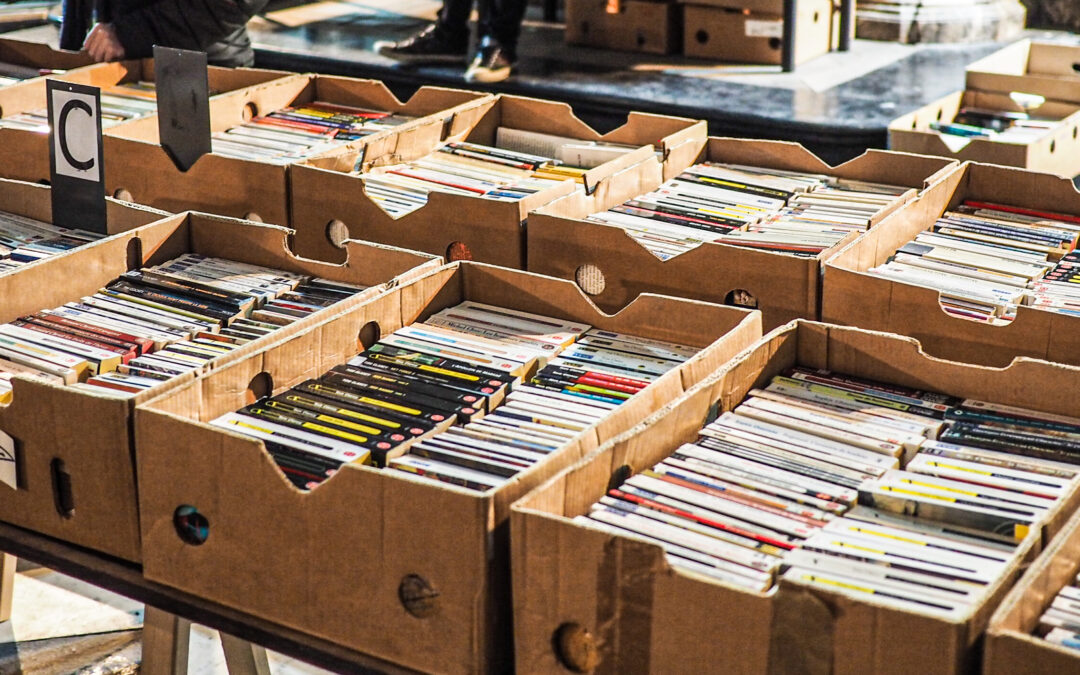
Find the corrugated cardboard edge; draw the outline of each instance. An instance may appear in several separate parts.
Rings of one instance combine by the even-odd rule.
[[[983,671],[987,675],[1010,675],[1017,672],[1072,672],[1080,668],[1080,655],[1075,650],[1050,643],[1034,635],[1040,615],[1063,587],[1070,584],[1080,569],[1080,512],[1076,512],[1058,536],[1029,567],[993,615],[987,630]]]

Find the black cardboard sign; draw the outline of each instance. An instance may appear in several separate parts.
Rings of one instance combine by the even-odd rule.
[[[202,52],[154,46],[154,55],[160,144],[180,171],[186,172],[204,155],[211,152],[211,131],[207,66],[207,55]]]

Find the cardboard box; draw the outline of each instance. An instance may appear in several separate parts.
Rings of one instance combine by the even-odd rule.
[[[1010,88],[1003,92],[973,88],[969,85],[966,90],[955,92],[893,121],[889,126],[889,147],[893,150],[941,156],[957,160],[999,164],[1072,177],[1080,173],[1080,103],[1049,99],[1041,106],[1033,110],[1033,114],[1062,120],[1057,127],[1033,143],[1010,143],[981,138],[968,138],[939,133],[929,128],[931,123],[952,121],[962,107],[980,107],[1006,111],[1024,112],[1009,96]]]
[[[680,0],[684,5],[683,51],[686,56],[721,61],[777,65],[782,64],[783,0]],[[833,0],[802,0],[796,3],[795,64],[801,64],[830,51],[839,43],[839,8],[834,6]]]
[[[576,189],[576,184],[568,180],[515,202],[490,200],[479,197],[432,193],[424,206],[395,220],[367,196],[360,177],[348,173],[358,166],[366,168],[402,163],[425,156],[447,141],[460,140],[491,145],[500,126],[594,141],[603,141],[639,146],[638,150],[590,170],[585,176],[584,191],[591,192],[599,180],[654,153],[653,146],[661,153],[665,169],[679,165],[695,153],[705,135],[705,123],[682,118],[631,112],[625,125],[602,135],[577,118],[567,104],[515,96],[503,95],[487,103],[487,109],[466,128],[445,129],[436,124],[387,137],[381,145],[309,161],[292,167],[290,177],[291,225],[297,232],[296,250],[304,256],[331,261],[340,258],[335,230],[369,241],[378,241],[444,256],[449,260],[471,260],[519,269],[525,266],[523,223],[530,212]]]
[[[232,158],[214,154],[203,156],[188,172],[181,172],[159,145],[158,116],[149,116],[111,130],[105,141],[107,188],[110,194],[123,194],[132,200],[176,212],[190,209],[286,225],[288,221],[288,168],[284,165]],[[492,98],[489,94],[437,87],[420,87],[408,101],[400,101],[381,81],[319,75],[300,75],[238,90],[211,100],[211,131],[216,132],[239,126],[253,117],[270,113],[283,107],[317,101],[399,113],[420,119],[391,131],[371,135],[353,142],[346,147],[379,146],[380,140],[393,133],[407,134],[410,127],[427,123],[440,127],[465,126],[483,110],[482,104]]]
[[[5,37],[0,37],[0,63],[36,68],[43,71],[57,71],[68,70],[88,66],[94,63],[93,59],[85,52],[74,52],[55,49],[45,44],[38,42],[31,42]]]
[[[606,311],[616,311],[642,292],[656,292],[733,305],[738,290],[753,295],[768,330],[795,318],[819,318],[820,276],[823,262],[842,247],[843,242],[811,258],[708,242],[663,262],[619,227],[584,220],[590,215],[657,188],[665,178],[655,161],[646,161],[600,181],[591,195],[576,193],[560,198],[530,215],[527,230],[528,270],[546,275],[577,280]],[[689,157],[672,175],[697,162],[716,161],[835,175],[840,177],[904,185],[912,188],[893,208],[914,197],[926,184],[956,165],[941,159],[871,150],[851,161],[832,167],[796,143],[710,137],[695,156]],[[877,217],[880,222],[891,210]]]
[[[682,13],[680,4],[667,0],[565,0],[565,39],[567,44],[579,45],[603,49],[660,54],[678,53],[682,46]]]
[[[1055,541],[1036,559],[1006,597],[991,619],[986,635],[982,674],[987,675],[1010,675],[1023,672],[1040,673],[1067,673],[1080,671],[1080,651],[1048,642],[1033,634],[1038,625],[1040,616],[1062,588],[1072,583],[1080,569],[1080,514],[1076,514]]]
[[[711,415],[735,408],[749,391],[794,364],[827,369],[886,382],[1063,413],[1075,412],[1075,397],[1080,394],[1080,369],[1026,359],[1003,371],[928,357],[911,338],[798,320],[776,330],[678,400],[555,477],[512,506],[511,537],[516,663],[518,673],[563,672],[563,668],[585,672],[863,673],[969,673],[977,657],[977,642],[993,609],[1022,570],[1019,559],[990,591],[986,602],[965,621],[952,623],[782,581],[767,593],[748,592],[671,567],[659,547],[576,525],[571,518],[586,513],[614,480],[651,467],[686,442],[692,442]],[[1041,533],[1021,545],[1027,559],[1055,534],[1080,503],[1080,492],[1075,492],[1050,513]]]
[[[48,136],[24,130],[0,128],[0,177],[37,182],[49,181],[50,176]],[[54,79],[103,88],[126,82],[155,80],[153,59],[144,59],[98,64],[49,77]],[[38,78],[0,89],[0,116],[10,116],[18,113],[47,110],[46,78]],[[256,85],[291,75],[280,71],[210,67],[208,71],[208,80],[211,92],[227,92]],[[106,179],[108,184],[112,172],[125,158],[110,161],[109,144],[106,139]],[[104,130],[105,138],[123,127],[124,123]],[[152,167],[138,166],[138,170],[147,171]]]
[[[149,579],[417,670],[448,673],[507,672],[511,665],[508,505],[544,480],[681,393],[753,341],[760,328],[760,314],[661,296],[644,296],[617,316],[603,315],[572,283],[476,263],[459,261],[298,336],[274,353],[261,353],[210,374],[138,408],[136,423],[145,572]],[[349,464],[312,492],[300,492],[289,483],[259,442],[205,423],[245,405],[249,383],[271,377],[275,393],[322,373],[357,353],[357,334],[382,335],[467,299],[587,323],[612,330],[700,346],[704,350],[543,461],[494,490],[478,492],[392,470]],[[184,543],[174,525],[174,513],[183,505],[194,507],[207,519],[209,535],[201,546]]]
[[[1080,62],[1080,46],[1054,43],[1033,42],[1029,39],[1023,39],[969,65],[966,70],[966,81],[969,88],[991,91],[1005,92],[1018,91],[1039,95],[1058,101],[1080,103],[1080,82],[1077,67]]]
[[[864,234],[825,264],[822,317],[824,321],[910,335],[920,340],[927,352],[939,357],[974,362],[990,366],[1006,366],[1018,355],[1080,365],[1080,318],[1024,306],[1018,308],[1015,320],[1005,325],[992,325],[946,314],[939,304],[939,291],[886,279],[866,271],[884,262],[919,233],[930,228],[944,212],[970,199],[1080,215],[1080,195],[1069,180],[1045,174],[983,164],[967,164],[929,189],[921,197],[893,215],[876,228]]]
[[[195,377],[189,373],[128,399],[94,394],[24,378],[13,379],[13,402],[0,409],[0,430],[13,440],[21,477],[17,491],[0,484],[0,520],[133,562],[141,559],[136,494],[133,436],[134,406]],[[350,260],[343,265],[314,262],[293,256],[286,245],[288,229],[199,214],[183,214],[146,225],[0,278],[0,322],[69,302],[93,293],[131,268],[164,262],[189,251],[370,286],[369,290],[268,336],[252,342],[205,366],[209,369],[243,359],[247,354],[282,341],[327,317],[377,298],[390,284],[438,265],[438,261],[422,254],[358,242],[349,242]],[[63,508],[57,489],[69,492],[74,510]]]

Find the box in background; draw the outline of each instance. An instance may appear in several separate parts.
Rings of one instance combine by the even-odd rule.
[[[958,160],[998,164],[1073,177],[1080,173],[1080,97],[1074,64],[1080,62],[1080,47],[1037,43],[1023,40],[970,65],[966,72],[965,88],[898,118],[889,124],[889,146],[895,150],[943,156]],[[1011,112],[1028,112],[1037,117],[1060,119],[1058,126],[1035,141],[1028,143],[1007,142],[984,138],[970,138],[940,133],[929,128],[931,124],[951,122],[962,107],[986,108]],[[1012,92],[1043,96],[1046,102],[1027,111],[1009,96]]]
[[[682,48],[682,7],[673,0],[565,0],[565,40],[567,44],[587,46],[602,49],[660,54],[678,53]]]
[[[782,61],[783,0],[679,0],[684,7],[683,51],[686,56],[728,62],[780,65]],[[795,54],[794,63],[798,65],[835,49],[839,42],[839,8],[834,5],[833,0],[799,0],[796,4]]]
[[[1039,95],[1058,101],[1080,103],[1080,75],[1077,68],[1080,63],[1080,46],[1032,41],[1026,38],[969,65],[966,70],[967,87],[981,90],[1004,92],[1017,91]]]

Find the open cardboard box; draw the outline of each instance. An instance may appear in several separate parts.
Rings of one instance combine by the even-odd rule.
[[[997,166],[969,163],[927,190],[922,196],[888,218],[886,222],[859,237],[825,264],[822,317],[824,321],[904,334],[918,338],[927,352],[939,357],[974,362],[992,366],[1004,366],[1020,355],[1080,366],[1080,318],[1033,307],[1020,306],[1013,321],[1005,325],[994,325],[946,314],[939,303],[940,291],[877,276],[866,271],[884,262],[919,233],[932,227],[943,213],[970,199],[1075,215],[1080,215],[1080,196],[1071,181],[1051,175]]]
[[[1052,100],[1080,103],[1080,46],[1031,41],[1025,38],[969,65],[966,70],[967,87],[981,90],[1005,92],[1018,91],[1040,95]]]
[[[506,672],[512,666],[508,520],[510,504],[541,482],[677,396],[759,337],[759,313],[662,296],[645,295],[616,315],[603,314],[571,282],[475,263],[458,261],[294,337],[290,342],[213,372],[138,408],[136,428],[145,574],[149,579],[406,666],[429,672]],[[206,424],[249,403],[254,393],[278,393],[348,360],[372,340],[466,299],[576,321],[611,330],[702,347],[702,351],[541,462],[494,490],[479,492],[389,469],[348,464],[310,493],[295,489],[258,441]],[[181,506],[194,507],[207,520],[208,535],[200,546],[184,542],[173,520]]]
[[[580,187],[572,181],[554,182],[552,187],[515,202],[490,200],[479,197],[432,193],[424,207],[395,219],[367,196],[361,177],[348,173],[358,167],[367,169],[410,161],[428,155],[447,141],[466,141],[493,146],[498,127],[528,130],[591,141],[602,141],[638,146],[638,150],[598,166],[586,173],[583,190],[590,193],[598,181],[653,154],[653,145],[661,153],[664,170],[684,163],[705,136],[705,123],[682,118],[631,112],[625,125],[602,135],[577,118],[568,104],[502,94],[488,104],[488,109],[467,128],[445,131],[434,126],[408,135],[394,134],[385,144],[315,159],[291,167],[291,226],[297,230],[296,250],[310,257],[329,260],[340,258],[335,231],[347,231],[350,236],[429,252],[454,260],[472,260],[518,269],[525,268],[523,224],[531,211]]]
[[[767,593],[754,593],[673,568],[660,547],[580,526],[570,519],[586,513],[611,485],[662,460],[684,443],[693,441],[713,415],[733,409],[754,389],[792,365],[821,368],[910,387],[1034,408],[1059,414],[1074,413],[1080,390],[1080,369],[1026,359],[1002,370],[930,358],[912,338],[799,320],[777,329],[676,401],[552,479],[512,506],[511,538],[516,668],[519,673],[576,671],[602,673],[646,672],[805,673],[969,673],[977,659],[977,642],[993,610],[1020,573],[1020,565],[1055,535],[1080,503],[1077,490],[1050,512],[1041,531],[1022,543],[1018,559],[989,592],[984,603],[963,622],[950,622],[783,581]]]
[[[683,32],[684,54],[689,57],[732,62],[777,65],[782,63],[783,0],[678,0],[683,7],[684,28]],[[839,7],[831,0],[802,0],[796,6],[795,64],[799,65],[831,51],[839,44]]]
[[[59,50],[39,42],[32,42],[15,39],[8,37],[0,37],[0,63],[29,67],[44,71],[56,71],[69,70],[94,64],[93,60],[87,53]]]
[[[10,213],[35,219],[43,222],[52,223],[51,188],[37,184],[0,178],[0,212]],[[124,233],[150,223],[167,218],[170,214],[144,206],[131,204],[113,199],[106,199],[106,231],[105,238]],[[24,265],[15,270],[0,273],[0,278],[19,274],[56,258],[72,254],[68,251],[52,257]],[[19,294],[9,295],[0,295],[0,311],[9,303],[18,300]],[[78,250],[99,245],[104,240],[98,240]]]
[[[1071,177],[1080,174],[1080,140],[1078,136],[1080,124],[1080,103],[1050,99],[1030,112],[1034,115],[1057,119],[1061,122],[1052,130],[1032,143],[1003,142],[982,138],[967,138],[939,133],[929,128],[931,123],[952,121],[962,107],[978,107],[1006,111],[1023,112],[1022,108],[1008,96],[1011,89],[1001,92],[976,89],[969,85],[968,89],[951,94],[896,119],[889,124],[889,146],[891,150],[940,156],[960,161],[971,161],[1019,167]]]
[[[47,181],[50,177],[48,135],[20,129],[0,129],[0,177],[36,182]],[[102,88],[112,87],[120,83],[155,80],[154,59],[143,59],[98,64],[55,75],[48,78]],[[45,110],[48,104],[45,78],[37,78],[0,89],[0,116],[9,116],[19,113]],[[242,68],[238,69],[208,67],[208,81],[211,94],[227,92],[254,86],[291,75],[285,72]],[[107,187],[111,172],[126,160],[122,158],[110,161],[107,139],[105,162]],[[106,139],[130,121],[103,130]],[[149,167],[143,165],[132,168],[146,173]]]
[[[13,379],[13,400],[0,410],[0,430],[12,439],[17,459],[18,490],[0,484],[0,520],[131,561],[141,560],[133,440],[134,406],[195,377],[194,373],[178,377],[128,399],[95,394],[21,377]],[[285,245],[289,229],[191,213],[155,222],[0,277],[0,322],[7,322],[30,313],[59,306],[91,294],[130,269],[165,262],[189,251],[367,286],[366,291],[246,345],[204,366],[207,370],[239,360],[253,352],[282,341],[331,315],[352,309],[379,296],[390,285],[438,266],[439,260],[423,254],[359,242],[348,242],[349,260],[341,265],[296,258]],[[38,188],[44,194],[37,210],[26,215],[47,215],[48,189]]]
[[[698,146],[698,153],[685,157],[675,171],[665,171],[653,160],[647,160],[601,180],[591,194],[577,192],[560,198],[530,215],[527,230],[528,269],[541,274],[577,280],[607,312],[622,307],[642,292],[655,292],[731,304],[738,289],[753,295],[767,330],[796,318],[819,319],[820,277],[823,262],[857,234],[812,258],[709,242],[663,262],[619,227],[585,220],[588,216],[657,188],[669,174],[677,174],[694,163],[713,161],[834,175],[847,178],[908,186],[911,190],[873,220],[875,224],[914,197],[927,185],[956,167],[949,160],[872,150],[834,168],[796,143],[712,137]]]
[[[982,674],[987,675],[1009,675],[1026,672],[1036,673],[1061,673],[1080,672],[1080,653],[1075,649],[1054,644],[1034,635],[1041,615],[1062,588],[1073,583],[1080,569],[1080,513],[1077,513],[1057,538],[1032,564],[1006,597],[992,617],[986,635]]]
[[[211,154],[203,156],[186,173],[179,170],[159,144],[157,115],[133,121],[109,132],[105,140],[107,187],[110,194],[122,194],[127,198],[171,211],[195,210],[288,225],[288,166]],[[211,132],[223,131],[282,108],[317,101],[390,112],[419,118],[402,126],[353,141],[345,148],[382,147],[379,140],[391,135],[409,135],[411,129],[424,125],[450,129],[467,128],[485,109],[484,104],[493,98],[489,94],[437,87],[420,87],[407,102],[399,100],[381,81],[309,74],[294,76],[235,91],[211,100]]]

